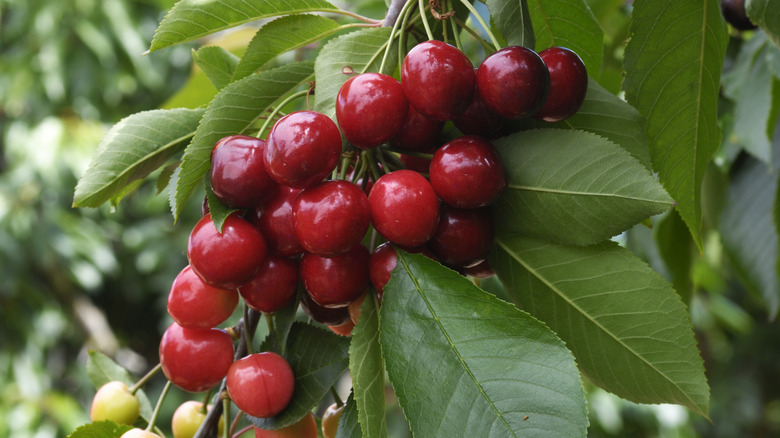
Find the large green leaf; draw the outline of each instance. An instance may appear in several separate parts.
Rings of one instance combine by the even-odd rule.
[[[598,77],[601,71],[603,52],[603,42],[604,34],[598,22],[584,0],[527,0],[536,38],[536,50],[540,51],[553,46],[560,46],[568,48],[576,52],[583,60],[590,76]],[[526,0],[514,0],[515,3]]]
[[[358,409],[354,397],[354,393],[351,392],[346,402],[339,421],[336,436],[335,438],[360,438],[363,436],[358,418]]]
[[[112,127],[103,138],[87,170],[76,186],[73,207],[97,207],[119,193],[130,183],[144,178],[164,164],[172,156],[183,149],[192,138],[204,111],[184,109],[146,111],[134,114],[125,118]]]
[[[386,49],[391,30],[387,28],[371,28],[345,34],[330,41],[322,48],[315,62],[316,90],[317,97],[314,109],[335,119],[335,106],[336,96],[342,84],[354,74],[358,74],[365,71],[378,71]],[[396,48],[391,48],[383,73],[393,72],[398,58]]]
[[[780,0],[745,0],[746,11],[751,21],[761,27],[768,35],[775,45],[780,46]]]
[[[233,80],[237,80],[247,76],[259,70],[270,61],[282,53],[299,48],[311,43],[319,41],[341,29],[338,23],[328,18],[314,15],[303,14],[282,17],[268,23],[259,29],[253,38],[233,74]]]
[[[591,133],[575,130],[551,129],[540,129],[516,133],[493,142],[501,155],[508,175],[508,185],[495,204],[497,232],[517,232],[559,242],[584,245],[607,239],[652,215],[668,210],[672,205],[672,201],[649,171],[626,151],[608,140]]]
[[[131,387],[136,383],[136,379],[133,378],[128,371],[113,360],[104,354],[96,351],[89,351],[86,367],[86,373],[93,385],[98,388],[107,383],[113,381],[120,381]],[[135,394],[139,400],[141,417],[147,420],[151,418],[153,412],[151,404],[143,389],[139,389]]]
[[[218,46],[207,46],[199,49],[193,52],[193,59],[198,66],[202,69],[216,89],[220,90],[230,83],[235,69],[239,62],[239,58],[223,48]]]
[[[356,325],[353,329],[349,352],[350,370],[353,383],[354,398],[357,404],[360,425],[363,436],[381,438],[387,436],[387,428],[385,414],[385,371],[379,339],[379,313],[377,301],[374,293],[368,293],[361,306],[361,313]]]
[[[631,401],[643,403],[678,403],[707,417],[709,405],[709,390],[688,314],[680,298],[665,280],[627,250],[610,241],[587,247],[563,246],[518,235],[502,235],[497,237],[497,249],[490,262],[514,299],[533,315],[548,324],[566,343],[574,353],[584,374],[601,387]]]
[[[661,181],[678,204],[678,208],[698,247],[702,247],[701,232],[701,183],[709,160],[720,144],[720,130],[717,117],[718,96],[727,40],[726,26],[722,18],[718,0],[678,1],[636,0],[634,4],[630,32],[631,38],[626,48],[624,60],[625,80],[623,85],[627,99],[646,118],[651,159]]]
[[[81,426],[71,433],[67,438],[115,438],[120,436],[124,433],[132,428],[132,426],[124,425],[120,425],[111,421],[106,420],[86,424]]]
[[[153,51],[176,44],[191,41],[210,34],[256,20],[284,15],[317,11],[338,11],[337,7],[324,0],[288,0],[282,1],[266,0],[244,1],[239,2],[224,0],[179,0],[167,14],[160,24],[152,41],[149,51]]]
[[[508,45],[517,45],[526,47],[534,50],[536,42],[530,14],[526,0],[486,0],[485,3],[490,13],[490,15],[497,28],[501,33]]]
[[[537,320],[508,303],[477,288],[472,282],[423,255],[399,252],[397,265],[389,283],[385,286],[381,309],[380,339],[389,377],[416,437],[514,437],[585,436],[588,422],[583,390],[578,372],[571,354],[553,332]]]
[[[283,97],[310,79],[313,72],[313,64],[309,62],[299,62],[261,72],[232,83],[221,90],[207,108],[191,144],[186,148],[178,175],[173,208],[174,217],[177,218],[196,186],[200,184],[210,165],[210,153],[215,143],[220,139],[229,135],[242,134],[270,109],[281,101]]]

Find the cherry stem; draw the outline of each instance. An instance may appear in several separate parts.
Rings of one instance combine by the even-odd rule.
[[[419,9],[422,20],[426,33],[428,40],[434,40],[434,37],[427,19],[424,3],[425,0],[418,0]],[[465,2],[468,0],[462,0]]]
[[[255,426],[251,425],[247,425],[233,435],[233,438],[236,438],[241,436],[245,433],[252,429]]]
[[[208,412],[208,403],[211,398],[213,394],[213,388],[207,391],[206,395],[203,400],[202,405],[199,412],[204,413],[204,414]]]
[[[381,150],[379,150],[379,152],[375,155],[381,164],[384,171],[384,173],[388,173],[392,170],[386,161],[385,157]]]
[[[256,135],[259,139],[284,106],[288,104],[299,97],[306,96],[312,91],[311,86],[309,89],[300,91],[292,94],[283,100],[280,104],[275,107],[262,126]]]
[[[154,367],[133,385],[129,389],[130,393],[134,395],[137,391],[161,369],[161,363],[159,363]]]
[[[244,340],[247,350],[247,354],[253,354],[252,340],[253,337],[249,330],[243,330]],[[243,319],[247,321],[248,317],[249,307],[245,301],[243,307]]]
[[[333,397],[336,404],[339,408],[343,406],[344,404],[336,390],[334,386],[330,386],[330,391]]]
[[[159,397],[157,403],[145,431],[152,431],[162,406],[163,401],[166,397],[169,390],[172,385],[172,381],[168,380]]]
[[[376,159],[376,156],[373,149],[369,149],[365,151],[365,156],[368,165],[369,171],[370,171],[375,182],[380,178],[380,174]]]
[[[454,19],[454,15],[448,20],[451,26],[454,41],[457,48],[462,51],[462,45],[458,29]],[[452,5],[451,0],[447,0],[446,4],[451,11],[454,10]]]
[[[383,150],[390,152],[395,153],[411,156],[428,159],[432,159],[433,154],[414,151],[409,151],[387,146],[383,146]]]
[[[230,428],[229,437],[235,436],[235,431],[238,425],[238,424],[244,413],[244,412],[239,410],[239,411],[234,418]]]
[[[228,396],[226,391],[222,391],[224,392],[221,394],[223,410],[225,414],[225,418],[229,418],[231,401]],[[230,427],[226,427],[223,432],[223,438],[230,438],[231,429]]]
[[[399,17],[395,17],[393,24],[386,20],[382,27],[388,27],[392,26],[390,37],[388,38],[379,70],[380,72],[384,73],[387,59],[388,59],[390,50],[392,46],[392,41],[398,36],[400,45],[401,36],[399,32],[403,32],[404,27],[402,21],[397,19]],[[406,2],[403,6],[399,13],[405,16],[413,2]],[[404,24],[405,20],[403,20]]]
[[[461,0],[461,2],[471,13],[480,24],[490,38],[496,50],[500,50],[501,48],[500,44],[480,14],[468,0]]]
[[[481,44],[487,53],[491,53],[495,51],[494,47],[493,47],[483,38],[479,35],[470,27],[467,24],[455,17],[453,17],[455,22],[460,27],[465,30]]]

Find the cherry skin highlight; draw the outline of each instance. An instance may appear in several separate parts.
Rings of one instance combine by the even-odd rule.
[[[362,293],[369,284],[368,266],[369,252],[362,244],[357,244],[345,253],[330,257],[321,256],[311,253],[305,253],[301,259],[300,270],[301,279],[306,290],[312,299],[320,305],[326,307],[345,307]]]
[[[234,289],[224,289],[211,286],[206,283],[192,270],[191,266],[186,266],[175,278],[170,290],[167,301],[167,310],[174,321],[183,327],[192,328],[211,328],[220,324],[232,315],[238,303],[238,292]]]
[[[214,195],[227,206],[239,208],[252,208],[270,195],[276,183],[267,173],[263,162],[266,144],[264,140],[253,137],[237,135],[222,138],[216,143],[211,154],[210,182]]]
[[[579,109],[584,101],[588,85],[588,76],[584,63],[574,51],[561,47],[552,47],[539,52],[540,56],[548,68],[550,79],[550,92],[543,106],[532,117],[549,122],[555,122],[563,120],[575,114]]]
[[[214,387],[224,378],[233,361],[234,348],[232,339],[227,332],[217,329],[188,329],[173,323],[166,330],[161,339],[159,350],[160,360],[164,374],[173,384],[186,391],[193,392],[201,392]]]
[[[337,95],[335,108],[338,124],[347,140],[355,146],[362,149],[367,149],[375,147],[387,141],[394,136],[405,121],[408,104],[400,82],[391,76],[378,73],[364,73],[349,78],[342,86]]]
[[[550,86],[549,73],[546,66],[538,54],[532,50],[521,46],[511,46],[500,50],[487,57],[477,69],[477,84],[479,95],[486,105],[495,113],[505,118],[512,119],[520,119],[532,115],[542,107],[549,92]]]
[[[429,182],[420,174],[411,170],[396,170],[380,177],[374,185],[368,198],[371,210],[372,223],[377,231],[388,240],[401,246],[408,247],[413,247],[422,245],[432,236],[438,223],[439,205],[435,191]]]
[[[239,409],[252,416],[266,418],[275,416],[284,410],[292,398],[295,385],[295,378],[292,369],[287,361],[281,356],[272,352],[263,352],[249,355],[233,363],[227,373],[226,385],[229,396]]]

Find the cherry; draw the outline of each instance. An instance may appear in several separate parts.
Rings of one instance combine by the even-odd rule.
[[[292,399],[295,383],[293,371],[288,362],[281,356],[272,352],[263,352],[249,355],[233,363],[227,373],[226,388],[231,399],[239,409],[252,416],[265,418],[275,416],[284,410]]]
[[[359,317],[361,313],[360,307],[361,308],[363,302],[367,296],[368,292],[364,292],[349,304],[347,307],[349,318],[353,324],[357,324]]]
[[[339,406],[334,403],[327,408],[323,414],[321,425],[323,438],[335,438],[337,431],[339,421],[343,413],[344,405]]]
[[[255,209],[255,213],[251,218],[252,223],[258,228],[266,239],[269,251],[282,256],[293,256],[301,254],[304,250],[295,232],[293,224],[293,205],[301,189],[280,184],[268,200],[259,207]]]
[[[301,279],[306,290],[312,299],[323,307],[345,307],[365,290],[369,283],[368,267],[369,251],[361,244],[356,244],[345,253],[330,257],[321,256],[311,253],[305,253],[301,259],[300,272]]]
[[[440,223],[435,234],[429,243],[430,248],[436,256],[443,264],[455,267],[467,267],[472,266],[484,260],[488,255],[494,244],[494,231],[493,220],[489,206],[476,209],[459,209],[444,205],[442,210]]]
[[[394,246],[389,242],[384,242],[376,247],[369,257],[369,278],[377,293],[380,304],[383,293],[384,286],[389,282],[391,275],[397,264],[397,253]],[[434,254],[425,246],[411,248],[405,248],[405,250],[411,253],[420,253],[430,258],[434,259]]]
[[[299,276],[298,271],[298,265],[296,260],[275,255],[271,255],[265,260],[256,276],[248,283],[239,289],[240,293],[247,305],[257,311],[265,313],[273,313],[291,303],[295,299]]]
[[[293,205],[293,225],[299,241],[306,250],[319,255],[330,256],[345,252],[361,241],[371,223],[370,210],[367,197],[360,187],[348,181],[342,180],[331,180],[322,182],[301,192]]]
[[[255,206],[271,193],[276,183],[266,172],[263,161],[266,145],[264,140],[253,137],[237,135],[222,138],[216,143],[211,154],[211,169],[210,176],[211,188],[218,199],[228,206],[240,208],[250,208]]]
[[[437,146],[444,124],[444,122],[425,116],[420,113],[410,104],[403,124],[395,135],[390,140],[390,144],[394,147],[410,151],[425,152]]]
[[[463,113],[453,120],[454,125],[464,134],[480,136],[489,139],[494,139],[502,136],[505,131],[505,119],[492,111],[479,95],[478,89],[475,89],[471,102],[467,109]]]
[[[434,153],[430,166],[430,182],[439,197],[448,205],[460,208],[475,208],[484,206],[493,202],[506,185],[506,178],[501,159],[497,152],[489,142],[481,137],[471,136],[464,136],[451,141],[440,148]]]
[[[367,149],[375,147],[389,140],[397,132],[404,122],[408,105],[406,98],[400,82],[391,76],[378,73],[364,73],[349,78],[338,91],[335,107],[338,124],[347,140],[355,146],[362,149]]]
[[[722,13],[727,23],[731,24],[736,29],[744,31],[757,29],[758,26],[751,22],[747,14],[746,9],[745,0],[720,0]]]
[[[131,392],[126,384],[120,381],[111,381],[101,386],[96,393],[93,399],[90,410],[90,418],[92,422],[96,421],[109,420],[119,424],[123,424],[132,425],[140,417],[140,403],[137,397]]]
[[[401,162],[407,170],[411,170],[420,173],[424,174],[428,174],[430,166],[431,159],[429,158],[422,157],[404,154],[400,154],[399,158]],[[433,151],[429,151],[432,153]]]
[[[477,71],[477,84],[479,95],[491,110],[500,116],[511,119],[520,119],[531,115],[540,109],[544,103],[550,88],[550,80],[547,68],[539,55],[532,50],[521,46],[510,46],[493,53],[482,62]]]
[[[231,336],[223,330],[215,329],[192,329],[184,328],[173,322],[166,330],[161,339],[159,350],[160,360],[164,374],[171,382],[185,391],[194,392],[201,392],[216,386],[225,376],[233,361],[234,348]]]
[[[301,307],[305,314],[315,321],[328,326],[332,325],[336,326],[344,324],[350,317],[347,307],[331,308],[322,306],[318,304],[310,297],[308,293],[303,293],[301,296]]]
[[[283,428],[275,430],[267,430],[256,427],[254,427],[254,434],[255,438],[317,438],[317,424],[313,415],[310,411],[303,418],[293,425]]]
[[[129,430],[121,435],[120,438],[160,438],[160,436],[152,432],[148,431],[138,428],[134,428]]]
[[[542,51],[539,55],[547,66],[550,78],[550,89],[549,94],[543,106],[532,117],[549,122],[555,122],[563,120],[575,114],[579,109],[584,101],[588,85],[588,77],[585,65],[578,55],[570,49],[562,47],[551,47]]]
[[[403,61],[401,71],[401,83],[407,99],[412,106],[423,115],[441,121],[446,121],[454,118],[463,112],[468,106],[474,89],[475,79],[474,68],[467,56],[461,51],[452,45],[436,40],[430,40],[417,45],[408,52]]]
[[[429,182],[418,173],[411,170],[402,169],[381,176],[374,185],[368,197],[371,210],[372,221],[375,228],[383,237],[392,242],[405,247],[413,247],[422,245],[432,236],[438,223],[439,205],[435,191]]]
[[[207,411],[211,409],[211,404],[204,409],[203,403],[193,400],[189,400],[178,406],[173,415],[171,422],[172,433],[174,438],[192,438],[206,418]],[[218,427],[219,434],[221,434],[224,427],[224,417],[220,416]]]
[[[186,266],[177,276],[174,280],[167,299],[167,310],[173,320],[183,327],[192,328],[211,328],[220,324],[232,315],[238,303],[238,292],[234,289],[224,289],[208,285],[192,270],[191,266]]]
[[[277,182],[298,188],[304,188],[315,184],[320,181],[336,167],[341,153],[342,145],[341,135],[337,126],[328,116],[314,111],[299,111],[288,114],[276,122],[269,133],[264,158],[265,170]]]
[[[226,289],[234,289],[248,282],[253,278],[267,254],[267,249],[264,236],[251,224],[234,212],[225,219],[221,234],[215,227],[210,214],[202,217],[192,230],[188,240],[187,249],[187,255],[193,271],[206,283],[213,286]]]

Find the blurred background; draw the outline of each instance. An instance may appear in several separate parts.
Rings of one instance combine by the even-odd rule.
[[[206,104],[216,91],[192,66],[191,46],[177,46],[143,56],[159,22],[174,0],[0,0],[0,420],[0,437],[64,437],[88,420],[88,407],[95,390],[84,370],[89,349],[104,352],[139,378],[158,362],[157,350],[161,334],[169,322],[164,303],[172,280],[186,263],[185,248],[188,232],[201,213],[199,202],[192,202],[174,226],[166,195],[158,193],[152,180],[143,184],[117,206],[106,205],[97,209],[71,209],[74,188],[106,130],[126,115],[163,106]],[[624,401],[589,386],[590,437],[751,437],[780,436],[780,328],[769,316],[764,305],[739,280],[716,232],[707,241],[704,254],[681,258],[690,274],[685,281],[692,297],[690,306],[712,390],[711,422],[676,406],[643,406]],[[601,84],[615,92],[620,91],[620,59],[628,28],[628,8],[622,0],[589,0],[589,4],[605,30],[607,51]],[[621,237],[623,243],[658,268],[658,250],[653,235],[660,231],[640,226]],[[345,7],[378,19],[384,14],[383,0],[359,0]],[[159,422],[165,431],[174,407],[192,396],[174,389]],[[392,436],[410,436],[397,406],[389,406]],[[154,403],[164,381],[153,378],[146,391]],[[231,41],[246,43],[245,35],[227,34],[221,42],[231,49]],[[658,272],[671,276],[672,269],[660,267]]]

